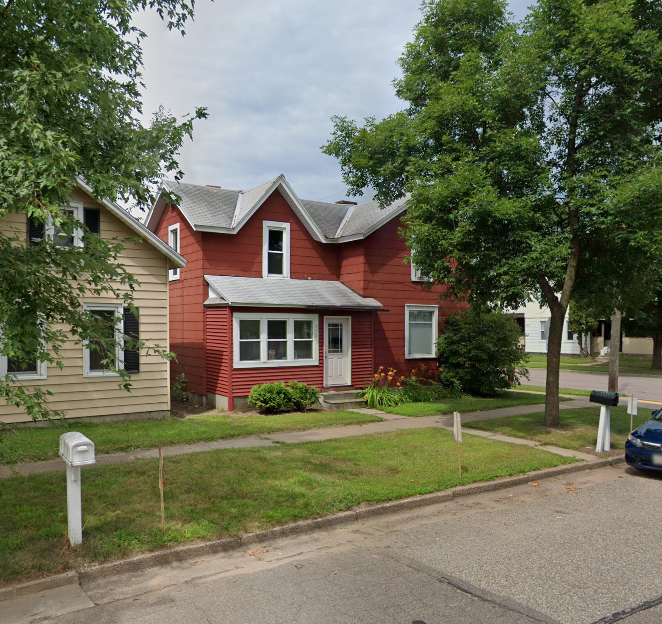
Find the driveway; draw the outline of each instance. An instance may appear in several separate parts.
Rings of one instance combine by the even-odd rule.
[[[645,399],[662,401],[662,377],[658,376],[628,375],[619,375],[619,392]],[[560,370],[560,387],[587,390],[607,390],[608,384],[608,375],[604,373],[596,373],[577,371],[568,371]],[[545,387],[546,379],[546,369],[529,369],[530,379],[528,384]]]
[[[641,476],[622,465],[577,473],[498,491],[478,494],[430,507],[380,517],[308,535],[264,541],[242,551],[206,556],[199,559],[87,582],[77,587],[79,610],[51,618],[43,610],[35,616],[45,624],[201,624],[205,623],[406,624],[476,623],[527,624],[538,622],[570,624],[651,624],[662,620],[662,587],[641,571],[655,571],[649,537],[656,526],[650,519],[662,517],[662,498],[659,494],[662,478]],[[7,617],[0,602],[0,621],[29,622],[30,618]]]

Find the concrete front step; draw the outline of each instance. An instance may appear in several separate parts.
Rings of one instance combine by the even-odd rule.
[[[361,399],[353,401],[331,402],[327,402],[323,403],[323,406],[328,409],[335,411],[350,410],[367,407],[365,401]]]
[[[328,391],[320,393],[320,402],[324,408],[340,411],[341,410],[365,407],[365,401],[360,397],[361,391],[359,390],[345,390],[341,391]]]

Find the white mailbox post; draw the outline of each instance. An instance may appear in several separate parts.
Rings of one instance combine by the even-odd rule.
[[[95,461],[94,443],[88,438],[79,432],[69,432],[60,436],[59,456],[66,462],[67,490],[68,532],[71,545],[75,546],[82,543],[82,519],[81,496],[81,475],[80,470],[81,466],[93,465]]]

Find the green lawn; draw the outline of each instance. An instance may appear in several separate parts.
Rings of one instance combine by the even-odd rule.
[[[464,427],[496,432],[515,437],[535,440],[542,444],[552,445],[575,450],[581,450],[589,446],[595,448],[599,421],[600,407],[560,410],[560,429],[545,427],[543,423],[544,414],[540,413],[465,423]],[[611,408],[611,445],[613,449],[623,448],[630,429],[630,417],[626,412],[626,407]],[[633,420],[635,428],[650,418],[650,411],[639,408],[640,415]]]
[[[4,464],[51,459],[58,456],[60,435],[70,430],[80,431],[94,442],[96,453],[101,454],[155,448],[160,443],[165,446],[186,444],[245,436],[379,421],[378,417],[346,411],[292,413],[266,416],[245,416],[233,414],[211,412],[180,418],[144,421],[130,421],[108,424],[78,423],[67,422],[49,427],[9,430],[0,433],[0,464]]]
[[[510,391],[501,393],[496,397],[486,398],[465,395],[458,399],[445,399],[440,401],[419,403],[410,403],[388,408],[380,408],[389,413],[413,417],[420,417],[441,414],[447,414],[456,411],[463,413],[488,409],[493,409],[528,404],[539,404],[544,403],[544,397],[526,393]]]
[[[558,393],[563,394],[589,397],[591,392],[592,391],[588,390],[572,389],[566,388],[560,388]],[[545,393],[546,388],[541,386],[532,386],[524,384],[521,384],[515,387],[522,390]]]
[[[302,519],[311,518],[346,510],[362,503],[385,501],[447,489],[459,484],[456,445],[450,432],[432,428],[268,448],[235,449],[166,458],[164,467],[166,532],[160,532],[158,460],[137,460],[128,464],[89,467],[83,470],[83,492],[84,536],[81,551],[73,552],[67,542],[65,473],[51,473],[3,480],[0,490],[0,584],[64,571],[85,564],[111,560],[190,541],[240,535]],[[512,445],[467,435],[462,445],[463,484],[503,477],[575,461],[524,446]]]
[[[662,375],[662,370],[655,370],[650,368],[651,364],[651,356],[637,356],[620,354],[619,370],[621,374],[639,374]],[[562,355],[560,367],[563,370],[590,371],[595,372],[608,372],[609,367],[608,363],[596,364],[592,359],[580,356],[576,356]],[[529,354],[529,360],[526,365],[529,368],[546,368],[546,355],[542,354]]]

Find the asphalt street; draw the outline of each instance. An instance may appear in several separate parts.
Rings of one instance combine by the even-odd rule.
[[[662,621],[662,586],[656,564],[656,520],[662,516],[661,477],[641,475],[622,465],[577,473],[507,489],[460,498],[442,504],[368,520],[310,534],[264,542],[243,550],[111,577],[94,579],[69,588],[69,598],[60,600],[61,616],[49,617],[29,596],[0,606],[0,621],[17,623],[37,621],[47,624],[303,623],[309,624],[356,623],[439,624],[494,623],[645,624]],[[47,590],[40,600],[57,602],[57,590]]]
[[[641,375],[619,375],[619,392],[645,399],[662,401],[662,377],[645,376]],[[588,390],[607,390],[608,384],[608,375],[604,373],[560,370],[560,387]],[[546,369],[531,369],[529,370],[530,378],[528,384],[544,387],[546,382]]]

